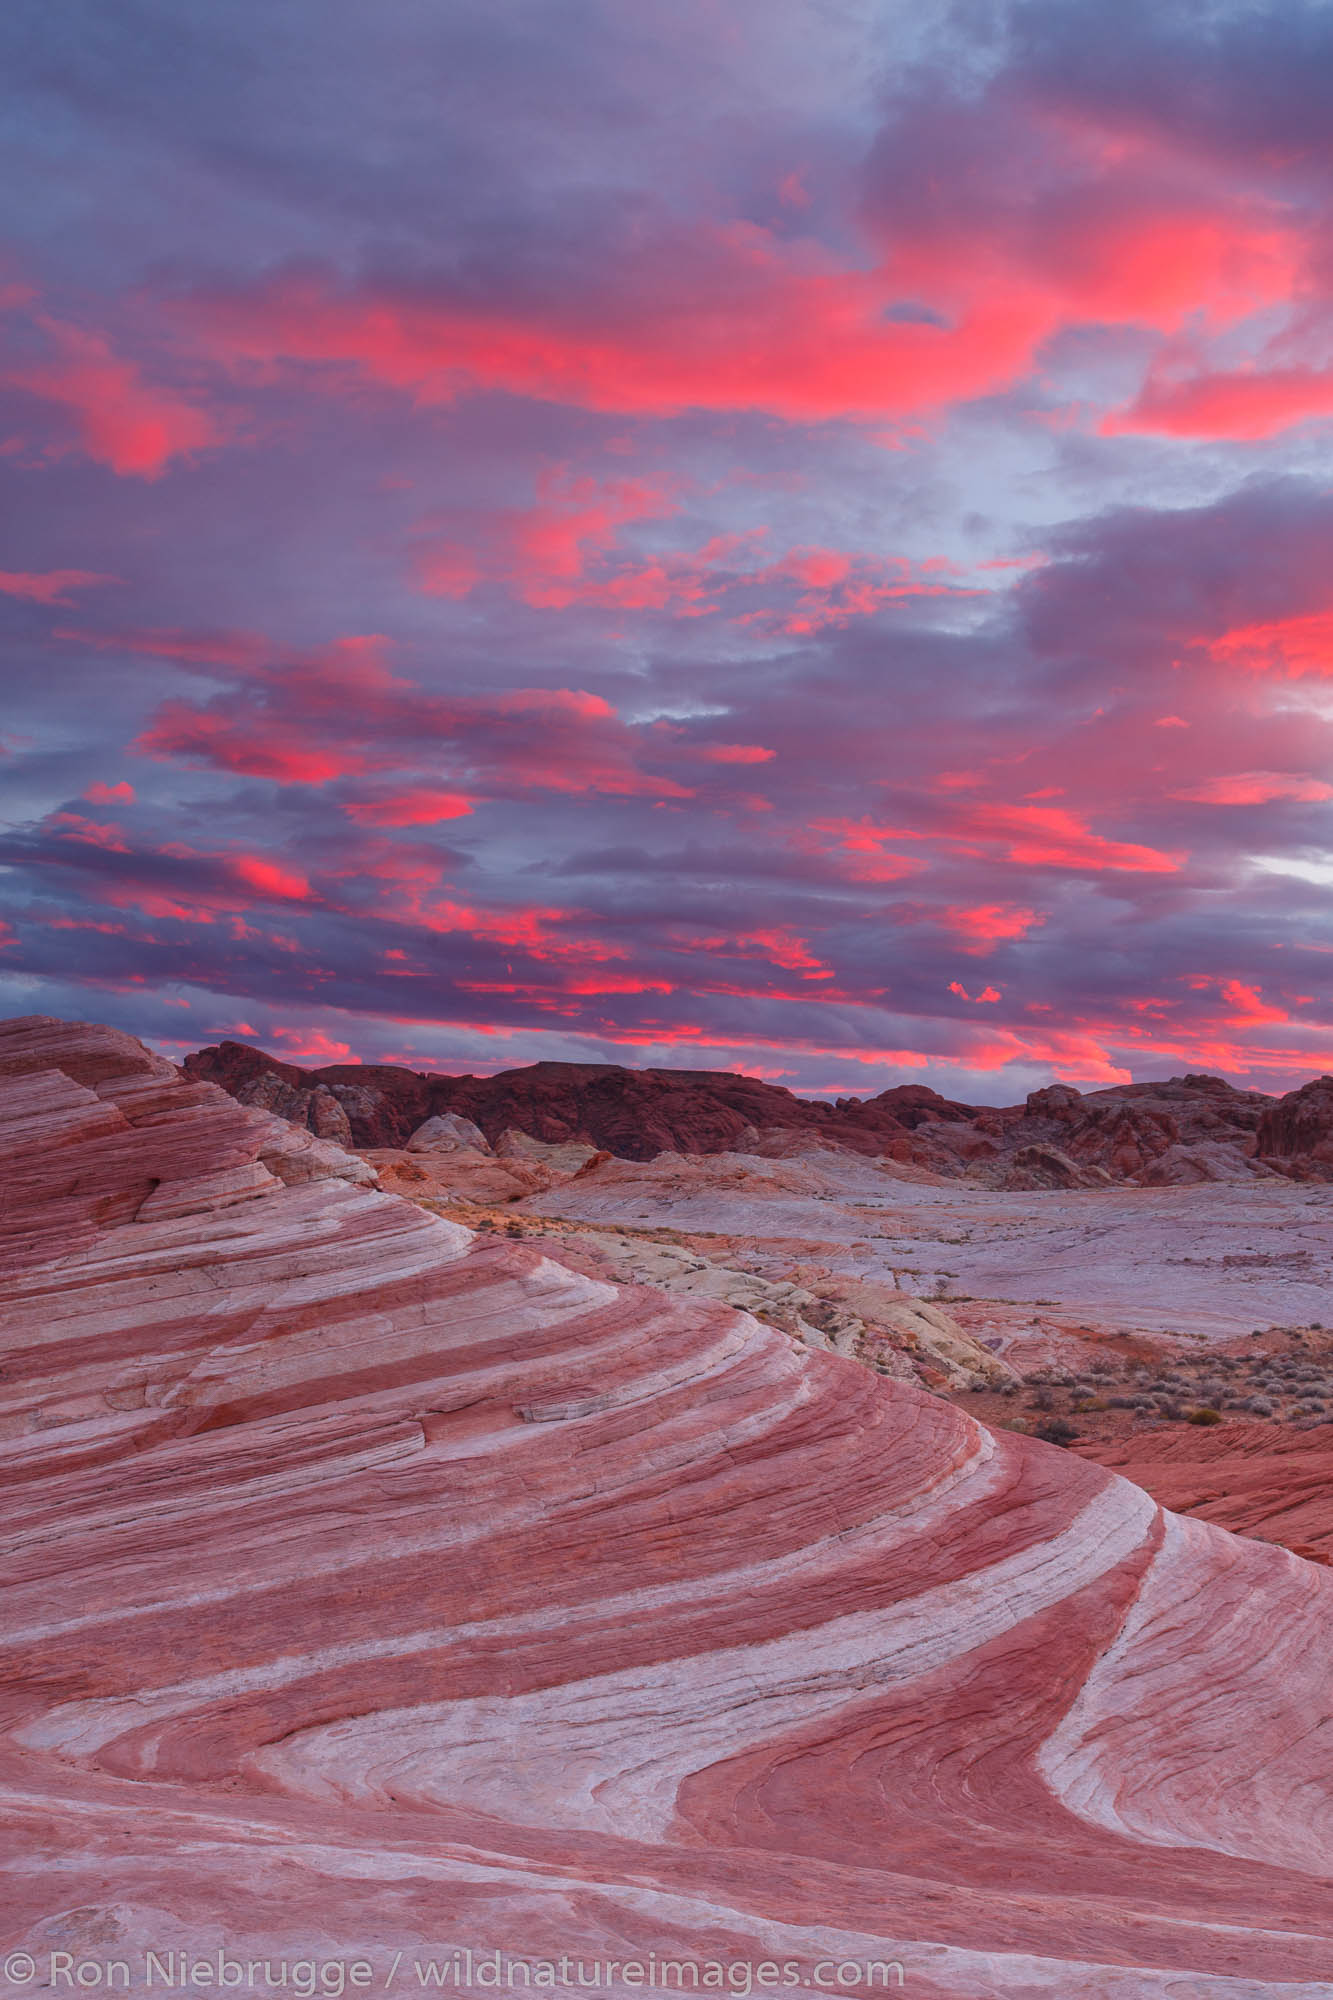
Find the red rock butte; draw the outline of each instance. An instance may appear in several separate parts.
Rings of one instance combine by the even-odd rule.
[[[630,1965],[796,1966],[799,1990],[869,1990],[871,1966],[901,1963],[905,1992],[954,2000],[1327,1998],[1333,1961],[1333,1573],[1288,1553],[1173,1514],[1103,1467],[1026,1438],[992,1434],[959,1409],[708,1302],[608,1285],[561,1268],[527,1244],[485,1240],[369,1185],[365,1164],[175,1068],[117,1031],[32,1018],[0,1027],[3,1166],[4,1788],[8,1838],[0,1953],[31,1952],[41,1991],[51,1952],[140,1963],[145,1951],[374,1963],[377,1991],[396,1952],[410,1965],[453,1948],[619,1968],[601,1990],[642,1991]]]

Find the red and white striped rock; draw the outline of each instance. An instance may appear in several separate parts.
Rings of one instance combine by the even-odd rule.
[[[0,1456],[3,1478],[0,1782],[9,1832],[0,1949],[141,1961],[146,1950],[375,1963],[377,1977],[460,1946],[532,1960],[796,1963],[800,1991],[828,1990],[820,1964],[902,1961],[908,1993],[952,2000],[1185,2000],[1326,1996],[1333,1957],[1333,1740],[1328,1726],[1333,1573],[1160,1509],[1137,1488],[1077,1457],[982,1427],[957,1408],[792,1340],[712,1301],[617,1288],[335,1176],[287,1186],[265,1163],[269,1122],[109,1032],[38,1021],[0,1030],[0,1123],[6,1134]]]

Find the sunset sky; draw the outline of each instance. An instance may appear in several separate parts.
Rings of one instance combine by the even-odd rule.
[[[173,1055],[229,1035],[298,1059],[488,1071],[544,1058],[743,1069],[800,1091],[866,1094],[903,1081],[999,1103],[1059,1077],[1086,1087],[1203,1069],[1278,1091],[1333,1063],[1333,8],[1143,4],[929,5],[827,0],[10,0],[1,8],[0,473],[4,494],[0,994],[4,1011],[110,1020]]]

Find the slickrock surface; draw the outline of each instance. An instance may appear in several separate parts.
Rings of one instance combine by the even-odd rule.
[[[1326,2000],[1333,1959],[1332,1573],[1157,1507],[1135,1487],[1070,1454],[985,1430],[958,1409],[703,1299],[617,1288],[563,1268],[527,1244],[485,1239],[339,1174],[332,1148],[288,1186],[264,1164],[269,1122],[108,1031],[35,1021],[0,1030],[5,1202],[1,1779],[8,1830],[0,1950],[134,1960],[145,1951],[375,1962],[376,1975],[464,1946],[524,1959],[796,1964],[800,1991],[858,1990],[831,1970],[900,1960],[907,1992],[931,1999]]]
[[[1165,1506],[1333,1564],[1333,1423],[1299,1431],[1257,1422],[1234,1422],[1215,1428],[1174,1427],[1138,1432],[1124,1442],[1075,1446],[1081,1454],[1119,1471],[1149,1491]]]
[[[508,1131],[557,1146],[569,1141],[642,1162],[661,1152],[708,1154],[738,1152],[780,1157],[822,1146],[885,1159],[930,1173],[1010,1189],[1186,1185],[1272,1177],[1333,1181],[1333,1078],[1324,1077],[1278,1100],[1199,1074],[1084,1093],[1060,1084],[1030,1094],[1023,1105],[1000,1108],[958,1104],[921,1085],[899,1086],[867,1100],[805,1101],[780,1087],[734,1073],[547,1062],[485,1078],[419,1073],[389,1066],[338,1065],[310,1071],[231,1041],[188,1056],[186,1072],[217,1083],[241,1101],[268,1109],[322,1136],[363,1148],[403,1148],[423,1126],[450,1114],[474,1124],[493,1146]]]
[[[847,1156],[821,1152],[800,1160],[662,1156],[650,1163],[609,1162],[525,1202],[535,1213],[610,1226],[710,1233],[728,1246],[749,1245],[761,1268],[785,1269],[802,1260],[940,1301],[983,1343],[1020,1365],[1078,1351],[1084,1333],[1094,1346],[1108,1333],[1145,1334],[1163,1348],[1183,1339],[1231,1340],[1271,1324],[1310,1325],[1333,1315],[1333,1188],[1278,1181],[1179,1188],[1003,1193],[953,1184],[917,1183]]]

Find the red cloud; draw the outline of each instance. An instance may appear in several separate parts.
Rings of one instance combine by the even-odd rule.
[[[680,511],[671,495],[644,482],[574,478],[564,466],[539,476],[537,506],[483,515],[474,528],[475,542],[465,546],[454,531],[448,541],[419,548],[415,557],[416,581],[429,594],[462,597],[484,579],[503,584],[527,604],[550,610],[589,605],[612,611],[657,611],[690,618],[721,612],[736,622],[802,636],[867,616],[900,599],[981,594],[944,575],[953,566],[938,557],[914,565],[904,559],[817,547],[798,547],[765,561],[766,527],[715,536],[699,547],[667,550],[646,557],[624,551],[618,531],[637,522],[660,519]]]
[[[732,745],[711,745],[703,747],[699,753],[705,761],[727,765],[755,765],[772,760],[777,753],[759,745]]]
[[[855,822],[848,820],[821,820],[812,822],[811,834],[831,834],[842,853],[838,860],[839,872],[848,881],[863,883],[886,883],[899,880],[922,869],[926,864],[921,860],[889,851],[885,844],[891,840],[922,838],[919,830],[901,827],[881,827],[863,819]],[[797,846],[808,845],[807,836],[797,835]]]
[[[1293,677],[1333,675],[1333,611],[1322,611],[1236,628],[1211,642],[1210,651],[1217,660],[1255,670],[1275,669]]]
[[[320,785],[334,778],[362,774],[372,767],[372,760],[363,749],[341,746],[320,747],[312,743],[299,723],[285,729],[277,717],[248,721],[234,714],[231,703],[214,709],[181,700],[164,703],[148,728],[130,747],[141,754],[166,761],[174,759],[286,783]]]
[[[1236,979],[1221,985],[1221,997],[1235,1010],[1228,1018],[1237,1024],[1286,1022],[1290,1017],[1286,1010],[1264,1002],[1257,988],[1245,985]]]
[[[452,541],[420,549],[415,560],[418,583],[429,594],[463,597],[489,572],[506,581],[525,602],[542,608],[560,608],[587,601],[641,605],[656,600],[616,591],[618,579],[593,583],[586,578],[589,562],[614,547],[618,529],[631,522],[665,516],[676,510],[670,496],[640,481],[572,477],[567,466],[546,469],[537,479],[537,504],[528,510],[503,510],[483,522],[494,548],[488,556]]]
[[[1105,416],[1099,428],[1106,434],[1145,432],[1179,436],[1254,441],[1270,438],[1300,422],[1333,414],[1333,370],[1296,367],[1266,371],[1257,368],[1200,374],[1184,381],[1150,380],[1132,406]]]
[[[168,391],[144,384],[136,364],[114,354],[104,336],[40,315],[35,323],[44,331],[57,355],[52,361],[6,370],[4,380],[72,413],[86,454],[119,474],[156,479],[172,459],[218,442],[219,434],[210,416]]]
[[[411,789],[372,800],[344,801],[342,809],[352,820],[377,826],[398,827],[436,823],[470,814],[474,803],[461,793],[424,789]]]
[[[179,841],[159,847],[134,846],[121,826],[94,822],[66,810],[47,815],[40,830],[51,837],[42,857],[46,866],[58,864],[75,870],[86,879],[87,891],[96,900],[117,907],[136,907],[149,915],[211,925],[219,913],[244,911],[254,900],[292,902],[309,900],[312,892],[306,876],[297,870],[264,857],[231,851],[204,851]],[[110,872],[100,857],[109,854],[117,858]]]
[[[792,246],[755,224],[739,222],[701,229],[691,240],[654,248],[637,270],[622,269],[619,309],[612,315],[593,291],[548,304],[531,317],[443,295],[434,299],[381,289],[340,290],[323,276],[291,272],[258,291],[197,295],[184,311],[217,351],[236,363],[345,364],[423,404],[449,402],[466,389],[493,389],[605,411],[666,415],[689,409],[761,409],[797,421],[906,411],[999,387],[1021,372],[1052,321],[1050,295],[979,284],[975,300],[950,323],[888,321],[882,309],[899,291],[881,274],[838,264],[810,240]]]
[[[1253,771],[1217,776],[1191,788],[1172,792],[1172,797],[1187,801],[1214,804],[1257,804],[1280,800],[1315,802],[1333,799],[1333,786],[1308,776],[1266,771]]]
[[[934,138],[933,197],[915,216],[891,199],[880,216],[884,258],[876,269],[836,255],[812,237],[773,232],[749,220],[709,223],[644,242],[617,258],[614,299],[598,281],[551,291],[528,311],[447,286],[339,285],[331,273],[295,268],[255,289],[201,292],[178,307],[215,351],[238,367],[296,365],[333,389],[349,368],[422,404],[445,403],[470,390],[494,390],[607,412],[667,416],[687,410],[761,410],[798,423],[841,417],[872,419],[936,407],[1007,387],[1029,370],[1041,346],[1063,325],[1119,323],[1176,333],[1195,315],[1220,328],[1291,297],[1306,248],[1302,218],[1229,188],[1207,192],[1165,152],[1113,146],[1064,117],[1046,118],[1034,149],[1029,106],[1020,129],[989,132],[998,154],[1043,161],[1034,176],[1001,161],[986,183],[971,134]],[[450,589],[467,574],[447,561],[431,587]]]
[[[134,788],[127,782],[122,781],[110,786],[100,781],[95,781],[85,790],[83,797],[92,803],[132,802],[135,798]]]
[[[573,996],[595,996],[605,994],[626,994],[645,993],[668,994],[675,990],[669,982],[626,975],[598,973],[580,976],[564,982],[562,990]]]
[[[293,783],[320,785],[331,779],[394,770],[414,800],[470,797],[481,788],[496,796],[529,789],[683,800],[694,795],[686,786],[643,765],[656,740],[644,727],[625,723],[606,699],[578,689],[518,689],[487,696],[437,696],[391,675],[382,663],[383,639],[367,634],[307,653],[227,643],[244,691],[207,702],[168,701],[133,747],[144,754]],[[442,760],[469,791],[411,782]],[[161,651],[177,657],[178,635],[163,635]],[[406,824],[411,821],[377,820],[369,808],[358,815],[374,824]]]
[[[282,1045],[286,1056],[296,1062],[313,1066],[332,1064],[360,1064],[361,1058],[353,1053],[349,1044],[332,1040],[320,1031],[278,1027],[268,1031],[272,1039]],[[242,1024],[230,1032],[254,1036],[258,1032],[252,1027]]]
[[[1045,922],[1045,918],[1031,909],[1007,904],[948,907],[935,915],[935,920],[959,938],[963,950],[971,955],[987,955],[999,942],[1022,938],[1031,929]]]
[[[70,603],[70,593],[100,584],[116,582],[116,578],[103,574],[74,569],[58,569],[44,572],[18,572],[0,571],[0,593],[49,605],[64,605]]]
[[[83,816],[67,811],[59,811],[49,814],[43,825],[58,831],[61,837],[98,847],[116,853],[129,854],[131,849],[123,829],[117,825],[96,823]]]
[[[1091,831],[1083,820],[1070,811],[1031,805],[992,805],[975,807],[959,825],[959,833],[1003,845],[1008,859],[1018,864],[1083,871],[1170,873],[1178,870],[1182,857],[1140,845],[1111,841]]]
[[[310,886],[306,877],[293,870],[286,869],[259,857],[243,855],[228,858],[228,871],[238,880],[265,897],[283,900],[304,900],[310,897]]]

